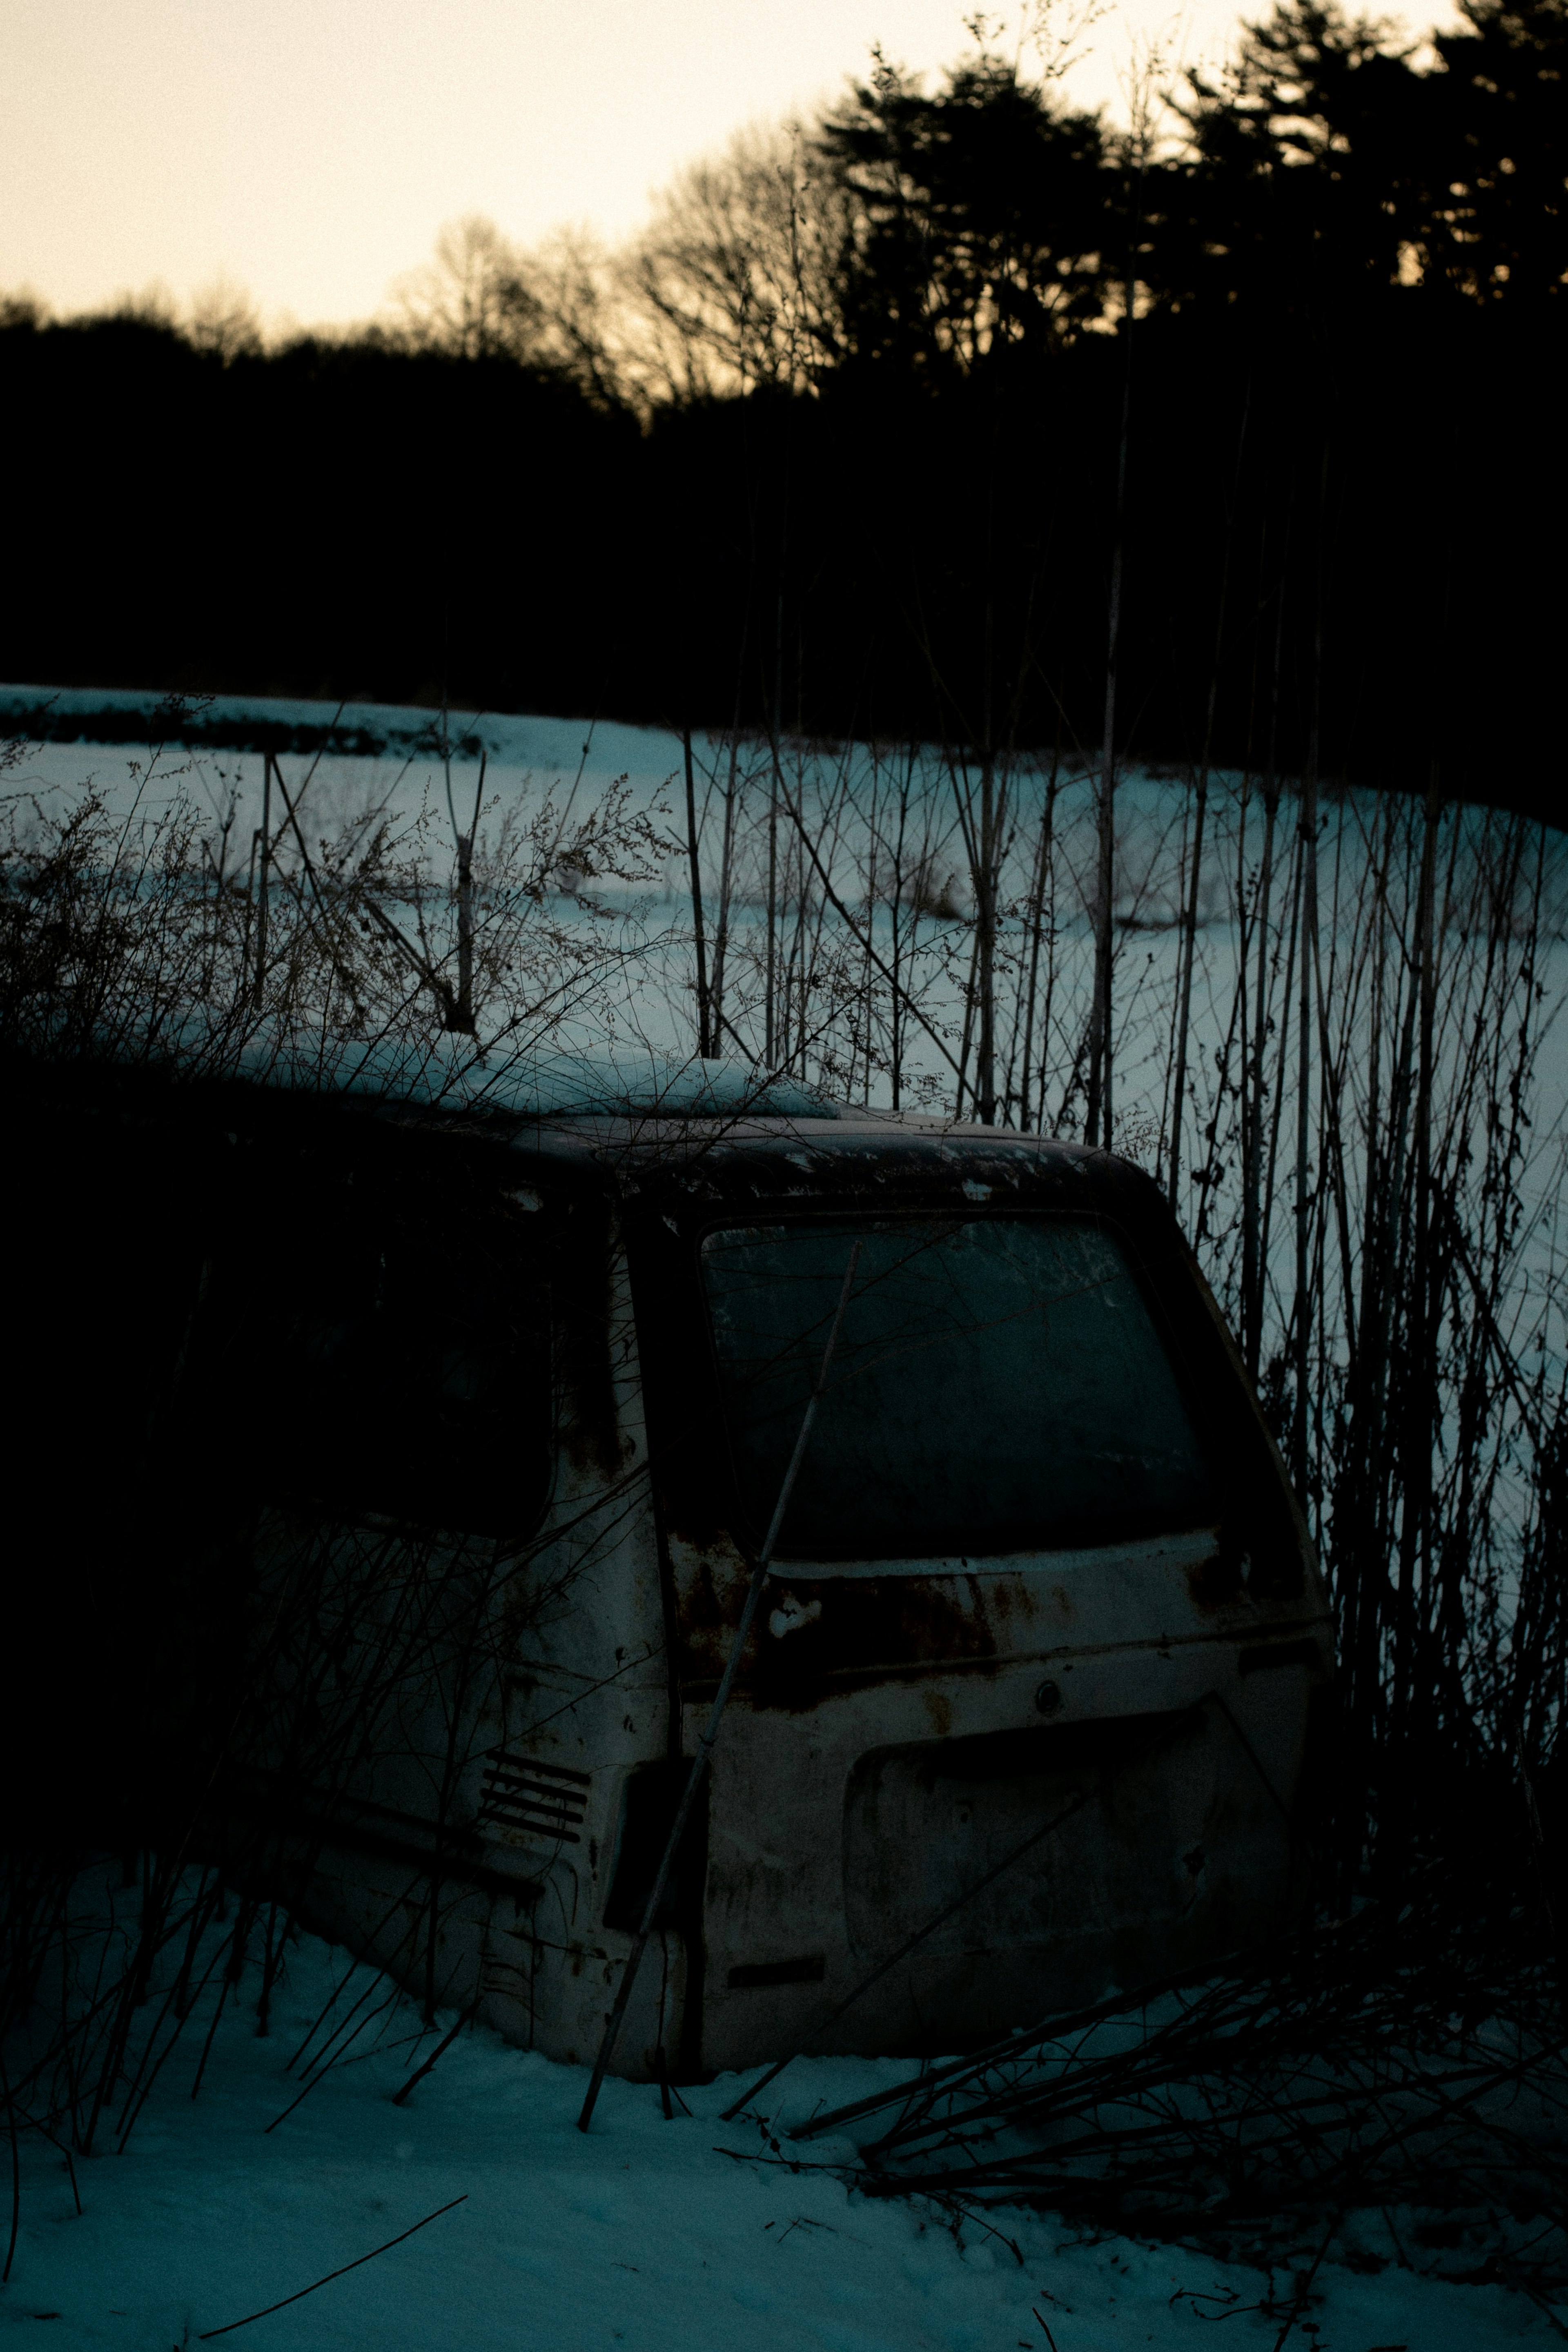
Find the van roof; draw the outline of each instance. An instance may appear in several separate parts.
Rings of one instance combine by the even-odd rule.
[[[169,1111],[183,1100],[229,1125],[238,1093],[309,1120],[353,1112],[499,1145],[574,1186],[586,1179],[595,1191],[712,1194],[855,1192],[912,1183],[972,1199],[1062,1187],[1080,1200],[1089,1192],[1148,1189],[1148,1180],[1102,1150],[1046,1135],[991,1128],[917,1109],[898,1111],[830,1100],[797,1078],[763,1076],[739,1061],[667,1057],[637,1045],[589,1054],[524,1056],[446,1034],[416,1046],[280,1045],[276,1035],[256,1037],[225,1071],[181,1069],[176,1060],[31,1063],[30,1075],[51,1093],[161,1097]]]
[[[385,1042],[335,1045],[323,1052],[279,1050],[272,1040],[258,1041],[243,1055],[236,1076],[268,1088],[322,1095],[357,1096],[438,1112],[503,1120],[600,1118],[689,1119],[753,1118],[834,1120],[846,1111],[794,1077],[764,1077],[736,1060],[668,1057],[635,1044],[593,1053],[528,1055],[444,1034],[417,1048]]]

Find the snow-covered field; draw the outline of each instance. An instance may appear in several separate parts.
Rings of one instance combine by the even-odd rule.
[[[233,793],[240,835],[260,820],[262,779],[260,752],[221,740],[253,731],[265,740],[326,736],[355,745],[352,751],[283,751],[279,756],[291,794],[311,771],[308,823],[313,830],[329,830],[374,806],[407,818],[428,794],[445,808],[443,764],[433,748],[440,714],[425,709],[360,705],[232,696],[216,699],[206,718],[218,740],[205,740],[198,713],[162,754],[145,805],[155,811],[183,788],[221,821]],[[487,756],[486,795],[506,801],[529,787],[564,796],[575,787],[580,805],[593,804],[614,782],[625,777],[639,807],[650,807],[682,774],[682,742],[664,730],[576,718],[451,713],[452,775],[464,819],[468,814],[481,746]],[[66,736],[105,713],[125,740],[63,740],[34,744],[8,786],[38,792],[58,810],[89,781],[103,791],[112,808],[126,805],[132,764],[149,767],[148,721],[157,698],[140,692],[0,684],[0,740],[29,713],[47,707],[52,725]]]
[[[608,2083],[589,2137],[574,2128],[586,2075],[465,2031],[401,2108],[391,2098],[452,2021],[425,2036],[405,2001],[380,2010],[281,2122],[314,2058],[290,2062],[353,1963],[310,1937],[292,1947],[267,2036],[255,2032],[255,1989],[224,2018],[196,2100],[190,2094],[213,1998],[190,2019],[123,2153],[77,2160],[79,2217],[63,2156],[36,2133],[19,2139],[19,2229],[0,2325],[33,2341],[165,2352],[232,2329],[247,2347],[447,2348],[576,2347],[832,2347],[834,2352],[1001,2352],[1184,2344],[1314,2344],[1320,2352],[1467,2352],[1566,2332],[1521,2294],[1421,2278],[1401,2262],[1398,2214],[1360,2272],[1326,2261],[1299,2299],[1316,2246],[1304,2244],[1300,2274],[1222,2266],[1195,2251],[1081,2239],[1048,2217],[1007,2211],[994,2237],[921,2202],[852,2198],[817,2141],[802,2168],[752,2121],[722,2125],[732,2081],[686,2093],[692,2113],[665,2120],[657,2089]],[[640,808],[670,803],[670,862],[629,913],[659,945],[639,965],[638,1018],[648,1044],[691,1052],[681,743],[658,730],[509,717],[483,720],[488,797],[595,801],[621,776]],[[430,712],[345,711],[364,748],[323,755],[309,786],[310,828],[330,831],[382,806],[409,821],[426,804],[446,826],[445,776],[428,744]],[[1129,1113],[1157,1117],[1168,1044],[1174,930],[1154,907],[1150,929],[1125,934],[1122,1068]],[[30,747],[5,785],[61,815],[91,779],[114,810],[131,806],[144,745],[79,740]],[[259,819],[262,759],[254,751],[171,750],[141,805],[153,811],[187,792],[243,842]],[[1233,931],[1224,908],[1205,929],[1194,992],[1194,1065],[1211,1074],[1226,1036],[1237,964]],[[847,2101],[903,2071],[885,2063],[801,2059],[767,2099],[773,2124]],[[1182,790],[1131,778],[1124,794],[1129,872],[1179,866]],[[1542,1050],[1534,1146],[1542,1181],[1557,1167],[1568,1080],[1560,1032]],[[1085,1004],[1083,907],[1064,889],[1061,1030],[1069,1052]],[[701,746],[698,783],[706,845],[718,843],[722,747]],[[329,705],[255,704],[258,727],[326,728]],[[150,697],[60,696],[56,710],[146,709]],[[1088,788],[1079,780],[1067,865],[1081,863]],[[1553,1003],[1568,973],[1560,940],[1542,948]],[[45,689],[0,688],[0,738],[7,710],[44,699]],[[478,756],[454,761],[454,788],[471,808]],[[956,1000],[935,962],[927,1002],[944,1018]],[[1536,1245],[1542,1283],[1557,1286],[1553,1231]],[[288,789],[297,793],[314,753],[284,752]],[[362,1969],[339,1995],[340,2016],[367,1983]],[[0,2145],[0,2239],[5,2234],[6,2151]],[[234,698],[222,711],[237,726],[249,707]]]
[[[254,2352],[1114,2352],[1214,2343],[1276,2346],[1294,2306],[1293,2341],[1327,2352],[1473,2352],[1552,2338],[1552,2322],[1503,2287],[1443,2284],[1398,2265],[1358,2273],[1325,2262],[1299,2305],[1300,2275],[1226,2266],[1188,2249],[1077,2237],[1049,2216],[999,2210],[994,2238],[919,2200],[870,2201],[849,2195],[831,2168],[835,2148],[814,2141],[805,2169],[778,2160],[756,2120],[720,2121],[738,2085],[731,2077],[683,2095],[692,2112],[666,2122],[657,2088],[607,2082],[589,2136],[575,2128],[587,2073],[512,2049],[481,2029],[462,2032],[402,2107],[392,2097],[454,2021],[422,2037],[412,2003],[381,2009],[280,2123],[316,2057],[369,1980],[346,1955],[307,1935],[291,1947],[265,2039],[255,2032],[256,1969],[216,2035],[197,2100],[190,2095],[215,1994],[196,2005],[122,2154],[76,2160],[79,2217],[63,2157],[34,2133],[20,2137],[21,2227],[0,2313],[5,2340],[136,2352],[177,2352],[231,2329]],[[897,2063],[800,2059],[766,2103],[773,2124],[847,2101],[908,2070]],[[339,2000],[301,2065],[289,2065],[336,1990]]]

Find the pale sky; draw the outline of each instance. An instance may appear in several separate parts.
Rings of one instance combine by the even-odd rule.
[[[161,282],[179,303],[221,277],[248,289],[268,321],[345,322],[380,310],[394,278],[426,259],[442,223],[477,210],[524,245],[564,223],[588,223],[611,239],[633,228],[670,172],[751,121],[808,107],[865,70],[875,40],[898,62],[931,70],[965,50],[972,0],[0,0],[0,291],[29,288],[66,312]],[[1161,34],[1193,58],[1222,52],[1240,0],[1126,0],[1093,28],[1070,87],[1080,102],[1116,101],[1117,79],[1136,37]]]

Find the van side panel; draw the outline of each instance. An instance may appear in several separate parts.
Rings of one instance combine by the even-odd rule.
[[[537,1900],[513,1916],[496,1905],[483,1950],[481,2015],[510,2038],[570,2062],[593,2056],[631,1936],[605,1919],[628,1828],[628,1792],[635,1777],[661,1763],[668,1752],[670,1717],[665,1622],[636,1327],[625,1251],[612,1231],[595,1251],[584,1244],[558,1278],[565,1349],[560,1449],[553,1506],[502,1696],[505,1724],[483,1769],[512,1793],[487,1801],[481,1774],[475,1817],[489,1859],[503,1868],[525,1868],[541,1888]],[[620,2072],[652,2076],[658,2050],[679,2048],[686,1990],[685,1939],[671,1928],[658,1935],[617,2054]]]

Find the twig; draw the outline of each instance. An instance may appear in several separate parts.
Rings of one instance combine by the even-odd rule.
[[[982,1877],[963,1891],[956,1900],[918,1929],[897,1951],[855,1988],[816,2028],[817,2037],[839,2019],[860,1997],[950,1918],[1050,1835],[1088,1802],[1092,1790],[1083,1790],[1047,1823],[1041,1824]],[[796,2053],[791,2053],[774,2063],[723,2113],[720,2120],[731,2121],[789,2065]]]
[[[263,2129],[268,2135],[288,2118],[341,2059],[341,2050],[337,2058],[318,2060],[304,2084],[289,2105]],[[346,2050],[363,2030],[400,1997],[401,1988],[395,1986],[390,1993],[370,2011],[342,2047]]]
[[[392,2104],[398,2106],[404,2105],[416,2084],[428,2074],[465,2026],[473,2021],[478,2006],[477,2000],[463,2011],[436,2049],[420,2065],[393,2097]]]
[[[0,2054],[0,2092],[5,2098],[9,2133],[12,2170],[12,2197],[9,2237],[4,2269],[0,2271],[0,2285],[9,2282],[19,2229],[20,2187],[19,2152],[16,2113],[3,2056]]]
[[[310,2285],[258,2312],[213,2330],[201,2332],[196,2341],[213,2340],[285,2307],[360,2266],[415,2234],[437,2218],[468,2200],[468,2192],[465,2192],[381,2246],[329,2273]]]
[[[737,1674],[811,1433],[846,1311],[863,1244],[858,1237],[852,1244],[826,1345],[768,1529],[752,1573],[731,1651],[673,1822],[637,1937],[625,1966],[615,2003],[608,2016],[591,2081],[578,2121],[578,2129],[586,2132],[629,2000],[636,1975],[652,1932],[683,1832],[715,1747],[732,1684]]]

